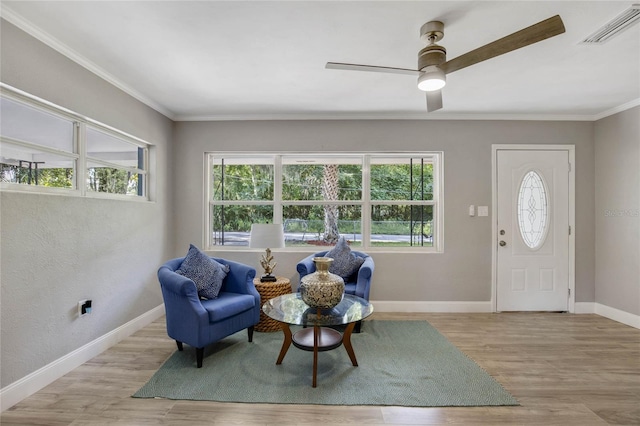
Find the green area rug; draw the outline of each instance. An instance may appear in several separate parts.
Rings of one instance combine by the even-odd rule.
[[[300,350],[292,345],[280,366],[275,364],[283,339],[283,333],[254,333],[253,343],[248,343],[246,331],[235,334],[205,349],[204,363],[201,369],[195,368],[195,350],[186,345],[183,352],[176,351],[143,387],[135,393],[133,397],[256,403],[416,406],[422,407],[519,405],[515,398],[473,361],[460,351],[426,321],[390,321],[372,320],[364,322],[361,334],[353,334],[351,339],[359,366],[353,367],[344,348],[319,353],[318,370],[318,387],[311,388],[313,353]]]

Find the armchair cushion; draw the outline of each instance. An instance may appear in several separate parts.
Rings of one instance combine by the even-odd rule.
[[[351,252],[351,250],[344,237],[341,236],[335,247],[326,253],[326,257],[334,258],[334,260],[330,265],[329,270],[330,272],[340,276],[346,281],[356,273],[364,261],[364,258],[358,256]]]
[[[225,278],[229,272],[229,266],[218,263],[202,252],[195,246],[191,243],[188,253],[176,273],[191,279],[195,283],[199,298],[213,299],[217,298]]]
[[[202,305],[207,312],[210,323],[214,323],[221,320],[228,318],[245,311],[252,309],[256,305],[256,301],[253,295],[247,294],[229,293],[225,292],[218,295],[220,296],[215,299],[201,301]]]

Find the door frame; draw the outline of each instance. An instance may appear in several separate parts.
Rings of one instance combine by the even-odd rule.
[[[576,233],[575,220],[575,145],[521,144],[492,144],[492,212],[491,216],[492,228],[491,240],[492,242],[491,303],[493,312],[497,312],[497,250],[498,242],[497,205],[498,201],[497,186],[497,154],[499,150],[528,150],[551,151],[568,151],[570,167],[569,176],[569,209],[568,216],[571,232],[569,236],[568,261],[568,273],[569,287],[568,312],[575,313],[575,237]]]

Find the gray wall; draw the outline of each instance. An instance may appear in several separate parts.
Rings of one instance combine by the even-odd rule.
[[[1,24],[1,78],[3,82],[141,138],[155,145],[150,169],[156,182],[151,189],[154,201],[150,203],[35,194],[2,192],[0,196],[1,260],[1,388],[6,386],[128,322],[161,304],[162,300],[155,273],[159,264],[167,258],[174,247],[171,220],[171,139],[173,122],[3,20]],[[92,298],[94,302],[94,314],[83,318],[76,318],[78,300]]]
[[[596,228],[595,250],[596,254],[596,287],[595,302],[640,316],[640,107],[634,108],[596,122],[595,127],[595,142],[596,162],[595,166]]]
[[[489,217],[468,217],[468,205],[491,205],[491,144],[576,144],[576,301],[593,302],[595,297],[594,274],[594,158],[593,123],[580,122],[482,121],[349,121],[181,122],[175,124],[175,164],[182,181],[195,183],[181,186],[175,193],[176,213],[176,254],[185,254],[190,243],[203,244],[203,152],[208,151],[287,151],[320,152],[327,150],[342,152],[355,151],[370,152],[432,150],[444,151],[444,254],[371,253],[377,265],[370,299],[378,301],[491,301],[491,225]],[[297,282],[296,263],[305,253],[286,251],[275,254],[278,261],[277,273]],[[215,253],[250,263],[259,270],[258,253],[222,252]]]

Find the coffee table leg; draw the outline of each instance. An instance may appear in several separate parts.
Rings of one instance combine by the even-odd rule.
[[[343,337],[343,344],[352,362],[353,367],[358,365],[356,358],[350,339],[356,323],[354,322],[348,324],[344,332]]]
[[[280,323],[282,329],[284,334],[284,339],[280,353],[276,363],[276,365],[280,365],[282,362],[292,342],[292,334],[288,324],[284,323]]]

